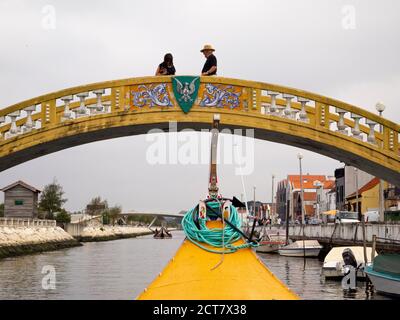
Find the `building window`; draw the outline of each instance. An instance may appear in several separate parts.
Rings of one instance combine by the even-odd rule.
[[[22,200],[15,200],[14,203],[16,206],[19,206],[24,204],[24,201]]]

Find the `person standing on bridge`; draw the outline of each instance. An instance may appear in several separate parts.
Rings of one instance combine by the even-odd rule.
[[[201,50],[200,50],[204,55],[207,60],[206,61],[203,67],[201,75],[203,76],[207,76],[216,75],[217,71],[217,59],[214,55],[213,52],[216,50],[210,45],[204,45],[203,49]]]
[[[161,63],[159,65],[156,72],[156,76],[169,75],[175,75],[176,70],[173,64],[173,57],[171,53],[167,53],[164,57],[164,61]]]

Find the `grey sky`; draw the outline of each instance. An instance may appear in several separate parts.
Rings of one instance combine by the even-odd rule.
[[[0,0],[0,88],[0,104],[2,108],[14,103],[42,94],[77,85],[100,81],[153,74],[164,53],[173,52],[177,74],[198,74],[204,62],[200,49],[206,42],[214,45],[219,64],[217,73],[222,76],[281,84],[318,93],[345,101],[373,111],[376,101],[383,101],[387,107],[384,116],[396,122],[400,122],[400,114],[397,103],[400,93],[400,66],[398,59],[400,52],[400,1],[260,1],[215,0],[189,1],[180,0],[156,1],[14,1]],[[99,142],[65,150],[25,163],[0,173],[0,188],[20,178],[40,188],[56,177],[63,186],[68,200],[66,207],[70,210],[81,210],[93,196],[102,195],[112,204],[121,204],[125,210],[133,209],[174,211],[190,207],[207,192],[208,165],[172,165],[152,166],[147,163],[145,155],[149,144],[144,135]],[[248,196],[252,195],[252,186],[257,185],[257,196],[264,200],[271,200],[271,173],[275,173],[278,180],[298,171],[297,148],[261,141],[255,141],[255,169],[252,175],[244,177]],[[311,173],[332,174],[340,162],[302,150],[304,154],[304,171]],[[232,165],[219,166],[220,187],[223,194],[229,196],[242,193],[240,176],[236,176]],[[47,30],[41,26],[45,15],[42,11],[46,5],[54,5],[56,16],[56,28]],[[344,8],[349,5],[355,8],[355,29],[343,29]]]

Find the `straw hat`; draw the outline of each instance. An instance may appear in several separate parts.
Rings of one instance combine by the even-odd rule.
[[[212,45],[207,44],[205,45],[204,46],[202,50],[200,50],[200,52],[204,52],[206,50],[215,51],[215,50],[212,46]]]

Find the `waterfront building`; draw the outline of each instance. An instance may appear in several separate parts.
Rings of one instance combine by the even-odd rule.
[[[4,217],[13,218],[37,218],[38,212],[38,196],[41,191],[30,185],[22,181],[17,181],[1,189],[4,193]]]
[[[345,206],[345,191],[344,193],[345,187],[345,172],[344,168],[345,167],[336,169],[334,173],[335,177],[335,181],[336,187],[335,186],[336,195],[335,199],[336,203],[336,205],[334,209],[343,210]]]
[[[324,212],[334,210],[336,210],[336,202],[337,190],[336,183],[335,183],[331,190],[329,190],[326,194],[326,201],[322,204],[321,205],[321,211]]]
[[[346,209],[350,211],[357,211],[357,199],[358,201],[358,211],[360,215],[368,211],[379,211],[379,183],[380,179],[375,177],[369,181],[365,184],[361,186],[358,191],[358,200],[357,197],[357,193],[355,192],[346,197],[347,208]],[[388,184],[384,181],[384,189],[388,190]],[[390,202],[386,200],[385,203],[385,208],[387,208]]]
[[[303,176],[303,186],[305,215],[306,219],[319,216],[322,212],[322,208],[326,207],[327,199],[329,192],[331,192],[335,185],[335,178],[330,176],[320,175],[313,175],[307,174]],[[288,212],[290,221],[301,220],[301,186],[300,175],[288,175],[287,178],[278,183],[276,197],[277,201],[276,206],[279,217],[282,221],[286,221],[286,215]]]

